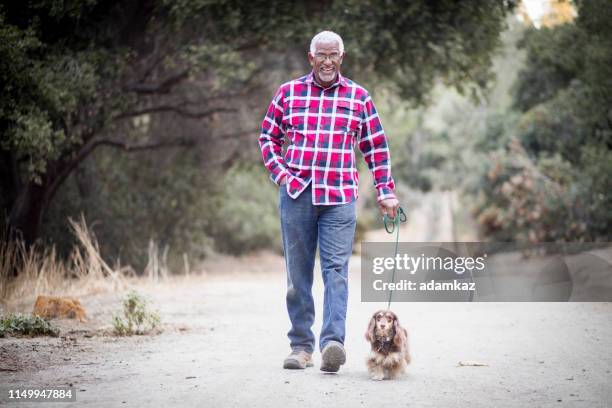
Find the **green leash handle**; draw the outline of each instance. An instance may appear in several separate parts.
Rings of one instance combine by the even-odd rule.
[[[407,217],[402,207],[398,207],[397,212],[395,217],[390,217],[386,214],[384,215],[383,220],[386,232],[392,235],[395,230],[396,234],[395,251],[394,260],[397,256],[398,250],[400,224],[407,222]],[[392,300],[393,290],[391,290],[389,296],[387,310],[390,310],[390,305]],[[396,264],[394,261],[394,265],[392,277],[391,283],[395,281]]]
[[[400,206],[397,211],[396,217],[389,217],[385,212],[383,219],[385,229],[387,233],[392,234],[397,227],[399,235],[399,224],[407,222],[407,217],[402,207]]]

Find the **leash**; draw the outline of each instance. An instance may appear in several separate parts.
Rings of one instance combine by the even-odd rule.
[[[407,217],[402,207],[398,207],[398,209],[395,217],[391,218],[385,213],[383,219],[385,229],[387,233],[392,234],[396,230],[395,252],[394,259],[397,257],[398,249],[400,224],[407,222]],[[393,290],[391,290],[389,296],[387,310],[390,310],[390,305],[392,300]],[[391,282],[394,283],[395,278],[396,266],[397,266],[395,261],[394,265]]]

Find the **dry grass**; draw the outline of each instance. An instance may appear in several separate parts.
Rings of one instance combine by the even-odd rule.
[[[165,280],[169,277],[169,269],[167,265],[167,259],[169,247],[166,244],[160,259],[158,245],[152,238],[149,242],[148,251],[148,262],[144,272],[145,276],[147,276],[150,282],[157,283],[161,280],[159,279]]]
[[[76,296],[107,291],[124,290],[127,286],[126,278],[136,275],[132,268],[116,265],[113,269],[102,259],[96,238],[88,228],[83,216],[79,222],[69,219],[72,231],[78,242],[66,261],[59,259],[54,248],[42,248],[38,245],[27,248],[23,242],[18,240],[0,240],[0,301],[5,311],[22,309],[27,305],[32,305],[39,294],[62,296]],[[15,269],[18,277],[13,278]]]

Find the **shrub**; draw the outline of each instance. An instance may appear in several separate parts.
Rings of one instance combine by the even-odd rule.
[[[576,241],[592,239],[580,211],[583,201],[577,189],[570,165],[558,156],[543,158],[537,162],[530,159],[518,141],[514,140],[510,145],[509,151],[492,155],[492,165],[487,174],[483,179],[483,192],[479,204],[475,211],[478,221],[482,226],[486,235],[499,241],[540,242]]]
[[[130,291],[123,300],[123,315],[113,315],[113,325],[116,334],[122,336],[135,334],[140,335],[149,333],[161,324],[161,320],[158,313],[149,310],[149,304],[146,299],[135,291]]]
[[[0,316],[0,337],[3,337],[8,334],[14,335],[33,336],[38,336],[47,335],[55,337],[59,336],[59,329],[53,326],[46,320],[38,316],[19,314],[12,314],[5,316]]]
[[[223,195],[217,198],[218,202],[214,214],[216,220],[210,234],[214,237],[217,250],[232,254],[239,254],[260,249],[272,249],[281,252],[280,224],[278,212],[279,189],[270,180],[262,165],[258,164],[251,166],[246,164],[239,167],[233,167],[226,176],[225,190]]]

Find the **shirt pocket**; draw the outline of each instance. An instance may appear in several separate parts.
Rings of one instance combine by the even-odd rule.
[[[360,121],[359,112],[356,103],[352,103],[348,101],[338,100],[337,102],[335,115],[334,128],[337,131],[352,133],[354,133],[359,125]]]
[[[285,117],[288,128],[297,130],[301,132],[305,131],[307,123],[307,115],[309,107],[308,100],[294,99],[289,102],[287,108]]]

